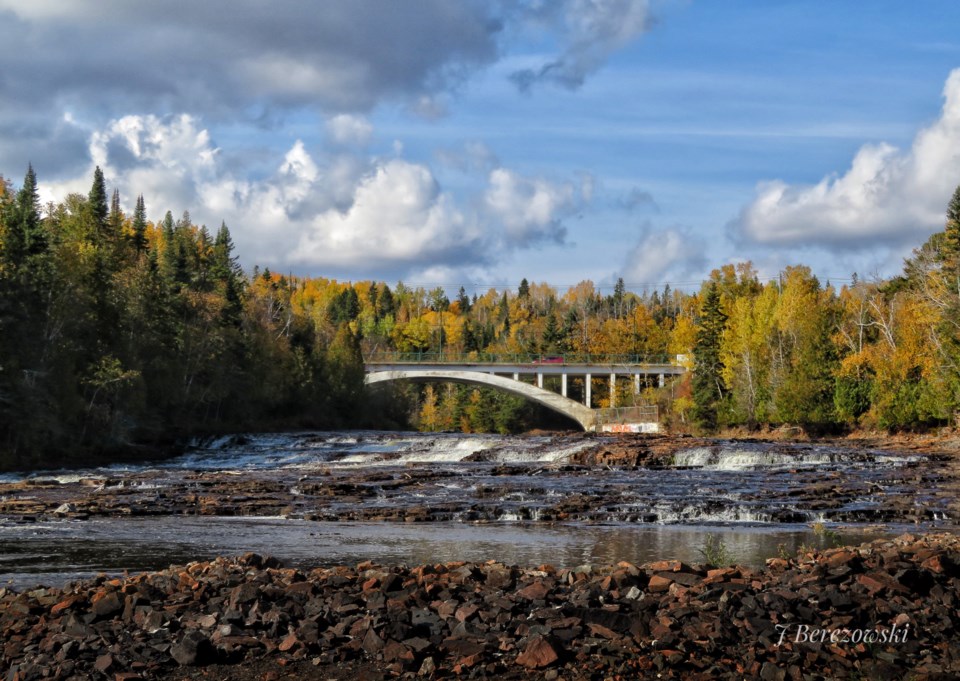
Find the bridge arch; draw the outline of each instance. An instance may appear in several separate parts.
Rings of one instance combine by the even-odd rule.
[[[441,370],[423,370],[411,369],[407,370],[373,371],[366,374],[365,383],[371,385],[383,382],[398,381],[427,382],[448,382],[493,387],[529,399],[576,421],[586,431],[596,430],[596,414],[593,410],[580,403],[568,398],[529,384],[486,373],[474,371]]]

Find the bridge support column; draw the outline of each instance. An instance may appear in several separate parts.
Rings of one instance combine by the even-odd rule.
[[[562,373],[561,376],[561,394],[563,397],[567,397],[568,390],[567,387],[567,373]]]
[[[519,378],[519,373],[515,372],[513,374],[513,380],[517,381],[521,380]]]
[[[665,375],[663,374],[659,374],[658,379],[658,384],[661,389],[665,386]]]
[[[640,394],[640,374],[636,372],[633,376],[633,391],[635,395]]]
[[[538,372],[537,375],[537,387],[541,388],[542,389],[543,388],[544,378],[543,372]]]
[[[615,409],[616,405],[616,374],[611,372],[610,377],[610,407]]]
[[[591,386],[592,378],[592,374],[586,374],[584,379],[585,383],[585,398],[584,403],[586,407],[591,408],[591,396],[592,384]]]

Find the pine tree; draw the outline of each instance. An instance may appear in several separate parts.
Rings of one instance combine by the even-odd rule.
[[[93,184],[88,196],[88,202],[90,213],[93,219],[98,238],[102,238],[106,230],[107,225],[106,221],[109,213],[104,176],[102,171],[98,165],[95,170]]]
[[[700,324],[697,334],[694,351],[695,365],[693,376],[693,393],[694,407],[692,415],[698,426],[707,431],[715,430],[718,424],[718,407],[724,397],[724,388],[722,376],[723,365],[720,358],[720,345],[727,317],[722,308],[719,288],[715,282],[711,282],[706,291],[700,310]]]
[[[47,240],[41,224],[37,180],[32,165],[28,165],[28,169],[22,186],[16,197],[16,212],[15,219],[19,223],[17,230],[22,240],[22,254],[27,257],[37,255],[46,250]]]
[[[132,243],[135,251],[138,255],[146,249],[147,243],[146,231],[147,223],[144,199],[142,193],[137,200],[134,214],[133,225]]]
[[[469,296],[467,296],[466,291],[462,285],[459,289],[457,297],[457,301],[459,305],[461,313],[466,314],[470,312],[471,306],[471,302]]]

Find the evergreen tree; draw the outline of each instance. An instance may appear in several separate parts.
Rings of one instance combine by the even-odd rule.
[[[384,284],[378,295],[377,302],[378,315],[381,319],[394,316],[396,312],[395,299],[388,285]]]
[[[708,431],[715,430],[718,424],[718,416],[719,406],[725,396],[722,375],[723,366],[720,357],[720,348],[727,317],[722,308],[719,288],[716,282],[711,282],[707,287],[700,310],[700,323],[697,333],[694,351],[695,363],[693,378],[693,395],[694,407],[692,413],[694,420],[701,429]]]
[[[147,223],[144,199],[142,194],[137,198],[133,221],[132,244],[136,253],[138,255],[146,250],[147,244],[147,239],[146,235]]]
[[[16,195],[12,219],[8,226],[8,237],[11,254],[15,259],[26,258],[42,253],[47,247],[46,235],[42,227],[40,215],[37,181],[32,165],[28,165],[28,169],[22,187]]]
[[[102,171],[98,165],[95,170],[93,183],[90,191],[88,195],[88,205],[94,224],[98,238],[102,238],[106,230],[107,224],[106,220],[109,212],[104,176]]]
[[[470,299],[465,290],[463,286],[461,286],[458,291],[457,300],[462,314],[469,314],[471,307],[471,303]]]

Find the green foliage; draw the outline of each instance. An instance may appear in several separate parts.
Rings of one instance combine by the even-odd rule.
[[[868,411],[871,405],[872,381],[867,377],[857,377],[840,375],[835,378],[834,395],[834,406],[837,417],[842,421],[849,423],[856,423],[859,418]]]
[[[694,349],[695,363],[693,378],[693,395],[694,407],[691,413],[695,422],[701,429],[708,431],[715,430],[718,424],[718,414],[725,390],[722,375],[723,365],[720,358],[721,341],[727,318],[721,306],[720,291],[716,283],[711,282],[707,287],[700,310],[700,325],[697,332],[696,345]]]
[[[705,563],[710,566],[719,567],[730,565],[733,561],[733,557],[722,538],[716,535],[712,534],[707,536],[703,547],[699,552]]]
[[[52,466],[93,456],[108,457],[133,445],[156,445],[191,434],[253,428],[346,426],[355,421],[364,397],[363,368],[358,340],[349,328],[333,334],[295,303],[296,286],[279,276],[248,280],[235,260],[231,235],[224,224],[212,239],[205,227],[193,225],[188,213],[175,223],[170,212],[156,229],[147,220],[143,197],[138,197],[132,220],[128,224],[115,191],[108,205],[103,173],[97,169],[89,196],[71,195],[41,219],[37,200],[36,177],[30,167],[21,189],[14,194],[0,181],[0,468]]]
[[[402,426],[407,413],[424,428],[509,432],[537,427],[548,413],[513,395],[463,387],[391,387],[372,396],[364,391],[362,355],[386,351],[502,356],[563,355],[568,359],[631,354],[651,362],[677,361],[694,369],[692,376],[654,395],[633,397],[659,400],[665,421],[683,428],[793,423],[817,430],[861,423],[892,428],[914,428],[950,423],[960,409],[960,187],[948,204],[944,231],[934,234],[905,261],[903,276],[876,283],[857,281],[839,291],[821,285],[806,267],[787,267],[776,282],[761,283],[749,262],[715,270],[696,297],[668,288],[638,295],[619,280],[606,294],[584,280],[564,293],[524,278],[516,291],[458,292],[452,305],[445,290],[372,282],[351,283],[277,275],[264,268],[247,277],[238,264],[231,235],[225,223],[213,234],[185,213],[176,221],[169,211],[159,223],[149,223],[141,195],[130,218],[122,213],[119,193],[109,194],[99,167],[88,195],[70,194],[41,216],[35,172],[30,166],[18,191],[0,179],[0,467],[41,465],[51,451],[79,457],[195,433],[259,427],[377,425],[378,420]],[[602,390],[594,392],[595,407],[608,399]],[[619,399],[632,397],[628,385]]]

